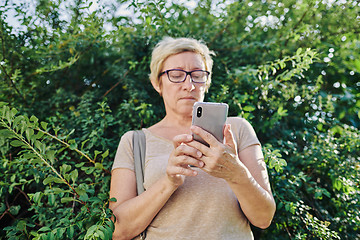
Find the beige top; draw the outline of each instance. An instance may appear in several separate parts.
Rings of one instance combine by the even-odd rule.
[[[248,221],[240,209],[236,196],[228,185],[225,180],[211,176],[200,170],[198,175],[194,177],[187,177],[183,185],[178,188],[148,227],[146,239],[218,239],[225,239],[229,240],[234,239],[253,239],[253,237]],[[169,156],[174,148],[172,142],[159,136],[154,135],[148,129],[143,129],[146,137],[146,152],[145,163],[144,186],[147,189],[166,173],[166,169]],[[231,124],[231,128],[238,146],[239,152],[249,146],[260,143],[251,125],[244,119],[240,118],[230,117],[227,122]],[[131,131],[124,134],[121,139],[114,161],[113,168],[126,168],[134,171],[134,162],[132,150],[132,138],[133,132]]]

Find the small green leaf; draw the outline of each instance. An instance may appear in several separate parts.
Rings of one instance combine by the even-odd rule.
[[[255,110],[255,107],[250,105],[248,105],[244,107],[243,110],[249,112],[251,112]]]
[[[33,121],[31,122],[37,123],[38,122],[38,118],[33,115],[30,117],[30,121]]]
[[[296,55],[300,55],[302,51],[302,48],[298,48],[296,52]]]
[[[63,164],[60,168],[62,173],[66,173],[71,170],[71,166],[67,164]]]
[[[102,164],[97,162],[96,164],[95,162],[95,168],[98,169],[103,169],[104,168]]]
[[[2,202],[0,204],[0,214],[4,213],[6,209],[6,205]]]
[[[51,193],[51,194],[48,195],[48,202],[50,206],[54,206],[55,202],[55,195]]]
[[[109,150],[106,150],[102,155],[101,154],[102,158],[106,158],[109,154]]]
[[[16,206],[11,206],[9,210],[9,212],[13,215],[17,215],[18,214],[21,207],[18,205]]]
[[[1,129],[0,132],[0,137],[5,138],[10,138],[14,136],[12,132],[7,129]]]
[[[10,112],[12,114],[10,115],[12,119],[13,117],[14,119],[14,117],[17,113],[18,112],[17,109],[13,108],[12,108]]]
[[[43,182],[44,185],[46,185],[53,182],[58,183],[63,183],[63,180],[57,177],[51,176],[47,177]]]
[[[38,231],[41,232],[47,232],[52,230],[50,228],[45,226],[45,227],[40,228]]]
[[[69,174],[73,182],[76,182],[78,175],[78,170],[76,169],[74,170]]]
[[[18,147],[26,145],[21,141],[17,140],[14,140],[10,142],[10,145],[14,147]]]
[[[48,123],[44,122],[41,122],[41,127],[45,130],[47,130]]]
[[[18,222],[16,226],[18,230],[19,229],[20,231],[24,231],[26,228],[26,221],[22,220]]]
[[[61,199],[61,203],[65,203],[74,201],[76,200],[72,197],[64,197],[62,198]]]
[[[86,202],[89,198],[87,193],[82,194],[79,198],[79,200]]]
[[[48,160],[52,163],[54,162],[55,155],[55,151],[54,150],[50,150],[46,152],[46,156]]]
[[[41,199],[42,195],[42,193],[40,192],[35,192],[37,193],[33,194],[32,199],[35,203],[39,203]]]
[[[100,152],[102,151],[95,150],[94,153],[95,154],[94,159],[96,159],[97,155],[102,153]]]
[[[71,225],[67,230],[67,235],[69,239],[72,239],[74,235],[75,231],[74,228],[75,227]]]

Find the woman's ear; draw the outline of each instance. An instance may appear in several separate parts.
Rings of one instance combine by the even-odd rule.
[[[159,79],[158,81],[152,79],[151,82],[151,83],[153,87],[160,95],[160,96],[162,95],[161,91],[161,87]]]

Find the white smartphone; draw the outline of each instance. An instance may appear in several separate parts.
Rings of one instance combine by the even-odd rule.
[[[198,102],[197,102],[193,105],[192,121],[192,125],[198,126],[210,133],[219,141],[222,143],[223,141],[223,128],[225,124],[227,119],[228,109],[228,105],[225,103]],[[193,138],[198,141],[208,146],[210,145],[196,134],[193,134]]]

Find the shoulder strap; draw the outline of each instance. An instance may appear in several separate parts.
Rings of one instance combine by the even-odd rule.
[[[146,140],[144,132],[141,130],[135,130],[133,136],[133,151],[134,157],[135,171],[137,187],[137,194],[139,195],[143,192],[145,191],[143,184],[144,182],[144,174],[145,162],[146,144]],[[146,238],[146,229],[139,235],[142,240]]]
[[[144,132],[141,130],[135,130],[133,136],[133,151],[134,157],[135,171],[137,186],[137,194],[140,195],[144,190],[143,181],[144,183],[144,169],[145,161],[146,145],[146,141]]]

